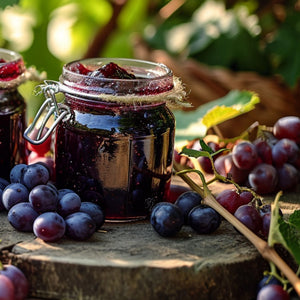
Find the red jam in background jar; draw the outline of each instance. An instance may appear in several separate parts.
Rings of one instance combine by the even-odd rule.
[[[7,179],[9,179],[9,174],[11,169],[15,164],[26,163],[26,144],[23,138],[23,132],[25,129],[25,122],[26,106],[23,98],[17,89],[17,88],[21,81],[20,78],[25,72],[25,67],[22,57],[17,53],[4,49],[0,49],[0,167],[0,177]]]
[[[69,116],[61,121],[56,128],[55,145],[55,155],[56,183],[59,188],[70,188],[76,191],[84,201],[96,202],[104,209],[106,220],[124,221],[141,219],[147,217],[150,208],[157,202],[164,200],[170,185],[175,128],[174,116],[166,104],[166,100],[162,97],[155,101],[149,101],[148,97],[159,97],[173,88],[173,74],[166,66],[144,61],[125,59],[102,59],[98,58],[72,62],[64,66],[60,81],[64,88],[64,104],[70,111]]]

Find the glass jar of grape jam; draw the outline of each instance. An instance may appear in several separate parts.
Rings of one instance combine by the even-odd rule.
[[[51,106],[61,120],[55,122],[55,155],[56,183],[59,188],[69,188],[77,192],[81,197],[82,201],[89,201],[97,203],[102,207],[105,213],[106,220],[117,221],[126,221],[146,218],[152,205],[165,199],[169,188],[171,178],[175,128],[174,116],[168,106],[169,103],[182,98],[182,93],[175,91],[173,74],[166,66],[150,62],[130,59],[108,59],[94,58],[69,63],[64,66],[59,82],[47,82],[44,92],[48,98],[53,100],[53,95],[58,92],[63,92],[64,96],[63,102]]]
[[[17,88],[25,79],[25,66],[21,55],[15,52],[4,49],[0,49],[0,177],[8,179],[11,168],[16,164],[22,163],[26,163],[27,158],[25,141],[23,138],[23,131],[25,130],[26,122],[25,124],[26,105],[24,100]]]

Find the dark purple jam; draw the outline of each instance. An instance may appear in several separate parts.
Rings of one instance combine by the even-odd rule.
[[[73,189],[81,196],[83,201],[97,202],[104,209],[106,220],[133,220],[148,217],[149,209],[156,203],[165,199],[170,184],[174,143],[175,122],[173,114],[164,103],[136,105],[124,105],[79,97],[65,93],[65,104],[70,108],[71,114],[69,118],[62,121],[57,127],[55,143],[56,184],[60,187]]]
[[[9,180],[9,174],[11,169],[15,164],[24,163],[27,161],[25,140],[23,138],[23,132],[25,129],[25,110],[26,106],[23,98],[17,90],[17,88],[4,88],[0,88],[0,176]],[[14,61],[10,62],[0,58],[0,80],[7,82],[18,77],[23,69],[23,65],[22,60]],[[1,58],[2,51],[0,48],[0,56]]]

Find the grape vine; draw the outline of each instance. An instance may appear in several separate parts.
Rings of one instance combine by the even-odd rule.
[[[300,210],[295,211],[285,220],[278,204],[286,185],[290,189],[289,185],[282,181],[280,185],[280,174],[283,165],[288,164],[292,171],[289,176],[294,176],[293,169],[299,169],[299,149],[296,142],[292,142],[298,138],[295,136],[288,140],[283,136],[277,137],[272,141],[270,154],[273,159],[273,164],[265,162],[256,158],[251,162],[250,154],[253,156],[248,141],[236,139],[230,150],[230,155],[235,151],[231,150],[238,145],[242,148],[242,152],[247,161],[243,161],[243,157],[238,157],[241,168],[245,167],[249,177],[258,166],[274,168],[275,172],[270,172],[266,175],[270,181],[270,177],[274,182],[274,186],[268,193],[277,193],[269,211],[263,214],[268,216],[269,227],[265,238],[262,237],[260,232],[250,225],[248,216],[246,221],[238,217],[238,209],[236,207],[231,211],[220,202],[218,198],[214,196],[208,186],[217,181],[233,184],[238,194],[244,192],[251,193],[253,198],[250,204],[243,206],[247,210],[261,206],[263,202],[263,198],[260,193],[265,187],[257,187],[248,183],[248,186],[244,185],[245,179],[238,183],[233,177],[230,172],[224,174],[220,174],[216,167],[216,161],[218,156],[224,156],[228,155],[228,148],[219,149],[215,151],[211,148],[202,140],[200,140],[198,147],[184,147],[178,155],[188,158],[188,164],[183,164],[175,158],[173,166],[178,175],[196,192],[203,198],[202,203],[214,209],[225,219],[230,223],[252,243],[263,257],[270,263],[270,271],[267,271],[263,274],[269,278],[276,278],[282,286],[284,292],[291,292],[293,289],[300,297],[300,281],[299,277],[300,269],[295,273],[282,258],[278,254],[274,248],[275,244],[280,244],[289,251],[299,266],[300,264],[299,243],[300,233],[299,218],[300,214]],[[203,161],[198,159],[203,157],[209,160],[211,167],[211,172],[212,177],[208,178],[203,170]],[[193,180],[188,173],[196,173],[200,178],[201,184]],[[241,214],[252,214],[248,210]],[[299,181],[293,181],[292,184],[297,185]],[[273,145],[278,145],[279,151]],[[277,128],[279,124],[275,124],[274,128]],[[300,123],[300,119],[297,119],[297,124]],[[261,131],[261,126],[257,132]],[[251,165],[248,169],[247,164]],[[266,183],[270,186],[270,182]]]

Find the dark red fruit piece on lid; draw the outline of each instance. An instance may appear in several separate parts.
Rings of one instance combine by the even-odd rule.
[[[94,71],[90,74],[91,76],[96,77],[104,78],[121,79],[135,79],[136,77],[132,74],[128,73],[125,69],[112,62],[109,63]]]
[[[76,62],[76,63],[70,65],[69,70],[77,74],[88,75],[91,73],[92,73],[92,71],[88,69],[82,64],[80,62]]]
[[[23,64],[22,64],[19,62],[5,62],[2,58],[0,62],[1,63],[6,63],[1,66],[0,64],[0,79],[3,80],[11,80],[17,77],[21,74],[23,73]]]

